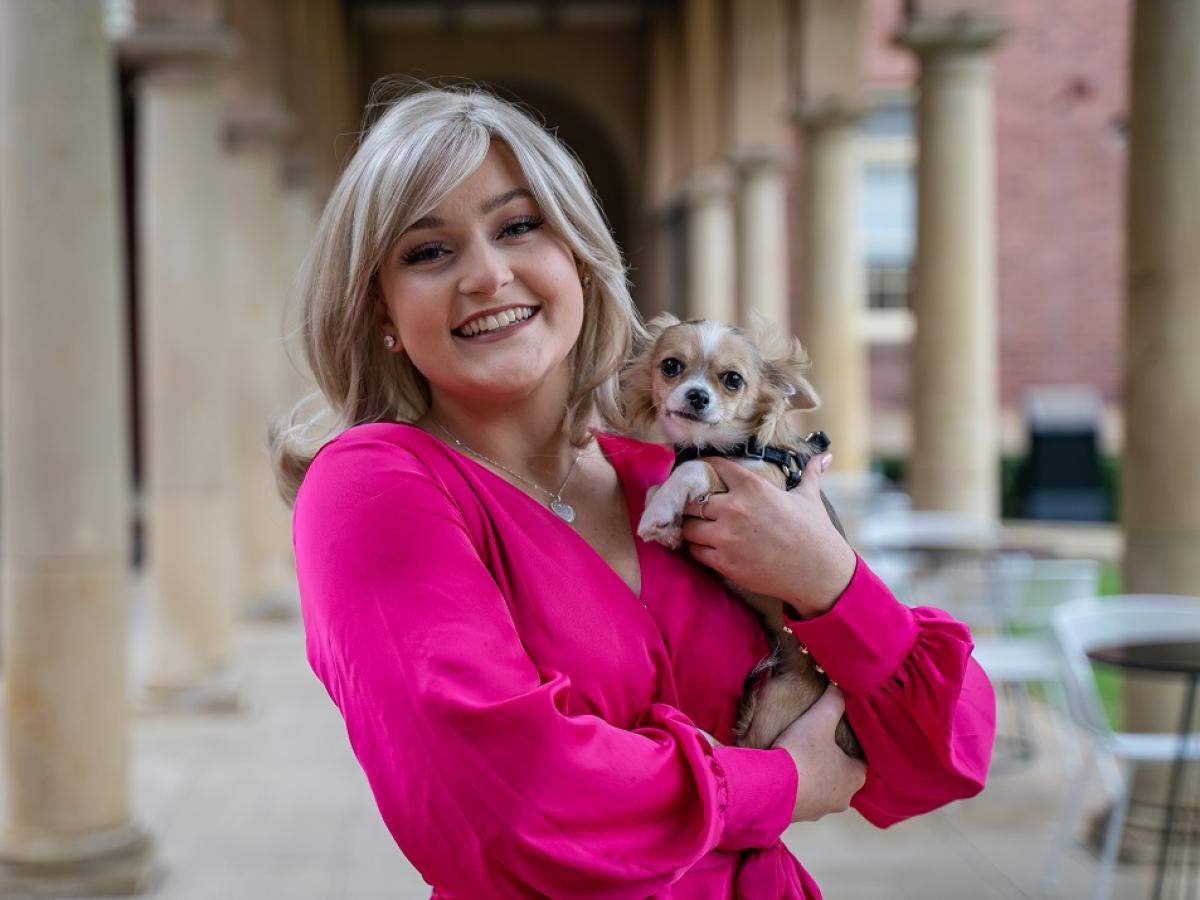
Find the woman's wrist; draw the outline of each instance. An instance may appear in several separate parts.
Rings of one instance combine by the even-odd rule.
[[[815,578],[804,579],[799,590],[786,599],[784,610],[785,617],[808,619],[824,614],[830,610],[852,581],[858,564],[858,557],[851,547],[843,542],[837,553],[832,555],[829,564],[818,569],[821,575]]]

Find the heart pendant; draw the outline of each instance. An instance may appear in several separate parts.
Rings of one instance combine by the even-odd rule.
[[[555,499],[550,502],[549,507],[553,513],[568,524],[573,522],[576,517],[576,510],[568,503],[559,499]]]

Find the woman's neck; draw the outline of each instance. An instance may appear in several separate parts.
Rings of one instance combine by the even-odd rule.
[[[563,426],[566,403],[566,391],[560,398],[540,397],[512,403],[472,403],[445,396],[435,390],[430,412],[416,423],[443,441],[460,447],[476,457],[485,457],[547,489],[557,488],[579,452],[570,443]]]

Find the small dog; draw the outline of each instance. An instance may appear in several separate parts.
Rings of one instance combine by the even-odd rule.
[[[637,535],[674,549],[680,546],[684,506],[728,489],[703,457],[717,455],[730,457],[785,490],[797,486],[807,459],[829,447],[829,440],[819,431],[803,439],[788,423],[787,414],[794,409],[816,409],[820,400],[805,376],[810,363],[799,341],[786,339],[762,321],[756,323],[756,340],[729,324],[710,320],[681,321],[668,313],[648,324],[651,340],[622,373],[622,395],[629,427],[645,434],[653,424],[676,448],[676,465],[667,481],[649,489]],[[738,745],[766,748],[823,694],[829,680],[789,631],[783,631],[782,602],[755,596],[731,584],[761,615],[774,650],[747,678],[736,732]],[[863,758],[858,742],[844,717],[835,732],[838,744],[850,757]],[[828,500],[821,496],[837,530],[844,532]]]

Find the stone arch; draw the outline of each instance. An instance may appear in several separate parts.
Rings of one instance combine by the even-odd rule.
[[[615,143],[609,139],[604,125],[568,96],[547,86],[519,80],[508,81],[493,80],[489,84],[500,96],[519,102],[535,111],[549,128],[576,154],[591,180],[612,232],[627,258],[634,251],[638,231],[635,211],[637,206],[633,193],[630,174]]]

